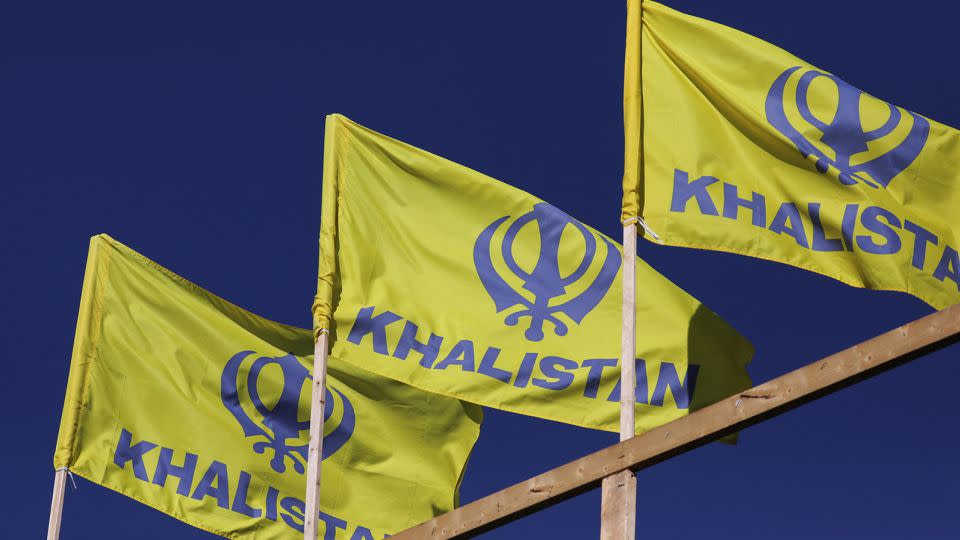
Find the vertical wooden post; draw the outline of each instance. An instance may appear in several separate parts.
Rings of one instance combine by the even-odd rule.
[[[314,353],[313,379],[311,403],[310,436],[308,450],[307,477],[304,522],[304,540],[318,540],[318,528],[319,516],[321,471],[325,393],[328,353],[328,331],[324,328],[317,338]]]
[[[67,477],[68,471],[64,468],[56,470],[51,508],[50,513],[48,527],[47,540],[58,540],[61,526],[63,505]]]
[[[645,469],[730,434],[771,419],[825,396],[844,389],[918,358],[960,343],[960,303],[826,357],[748,390],[743,390],[713,404],[632,438],[575,460],[477,500],[394,535],[391,540],[434,540],[473,537],[595,488],[614,471]],[[954,428],[945,423],[942,431],[952,433]],[[930,434],[931,440],[936,440],[940,432]]]
[[[635,269],[637,234],[637,226],[634,222],[623,227],[623,261],[622,272],[623,280],[622,327],[620,365],[621,371],[620,416],[620,442],[635,437],[636,339],[636,273]],[[635,540],[636,491],[636,477],[632,471],[626,470],[605,478],[602,483],[601,540]]]

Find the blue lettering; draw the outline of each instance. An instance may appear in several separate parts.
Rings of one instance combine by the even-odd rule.
[[[461,366],[461,371],[475,372],[475,358],[474,345],[471,340],[461,340],[452,348],[448,355],[435,366],[434,369],[440,370],[452,365],[457,365]]]
[[[509,383],[512,375],[513,374],[509,371],[495,367],[495,363],[499,356],[501,351],[499,348],[489,347],[481,360],[477,372],[491,377],[505,383]]]
[[[286,497],[281,500],[280,505],[287,513],[282,514],[281,517],[287,525],[301,533],[304,531],[304,510],[305,506],[304,502],[293,497]]]
[[[264,517],[276,523],[279,516],[287,526],[301,533],[304,529],[305,503],[294,497],[281,497],[279,489],[267,485],[264,509],[251,506],[250,500],[251,485],[255,478],[249,473],[241,469],[235,495],[231,505],[228,469],[224,463],[214,460],[208,467],[191,495],[190,486],[196,471],[198,456],[192,453],[185,453],[182,466],[172,464],[174,450],[161,446],[156,470],[151,481],[148,477],[142,457],[159,445],[145,441],[132,444],[132,433],[122,428],[118,446],[113,460],[122,470],[129,461],[137,478],[164,487],[170,475],[179,479],[177,493],[202,502],[207,497],[213,497],[219,507],[253,518]],[[324,524],[323,540],[336,540],[340,531],[346,532],[349,526],[348,522],[320,511],[319,518]],[[372,531],[365,526],[356,526],[350,540],[375,540]],[[531,352],[532,358],[531,363],[535,364],[536,354]]]
[[[752,220],[752,224],[762,228],[766,228],[766,210],[765,197],[757,192],[752,192],[752,198],[748,200],[739,197],[737,188],[734,184],[724,183],[723,212],[723,217],[736,220],[738,216],[738,208],[742,207],[751,211]]]
[[[173,450],[168,448],[161,448],[158,462],[153,479],[153,483],[160,486],[164,486],[168,476],[174,476],[179,479],[177,493],[183,496],[188,496],[192,484],[198,457],[196,454],[188,453],[185,454],[183,466],[178,466],[172,465]]]
[[[276,521],[278,516],[277,511],[277,507],[279,492],[276,488],[269,485],[266,498],[266,512],[265,517],[273,521]]]
[[[325,523],[324,532],[324,540],[336,540],[337,532],[339,530],[346,530],[348,524],[346,521],[327,514],[321,511],[319,514],[319,518]]]
[[[933,275],[938,281],[944,281],[945,278],[949,278],[957,284],[960,291],[960,256],[956,250],[950,246],[946,246],[942,257]]]
[[[649,391],[647,379],[646,364],[645,360],[639,358],[635,360],[635,370],[636,376],[634,394],[635,392],[635,401],[638,403],[647,404]],[[622,380],[618,377],[613,390],[606,400],[613,402],[619,402],[621,398]]]
[[[841,239],[838,238],[830,239],[826,237],[826,233],[820,215],[820,211],[821,203],[809,203],[808,207],[809,213],[813,226],[813,237],[812,250],[824,252],[841,251],[845,249]]]
[[[360,345],[364,337],[368,334],[372,334],[374,351],[383,355],[388,355],[386,331],[386,327],[401,319],[401,317],[389,311],[385,311],[378,315],[371,317],[376,307],[367,307],[361,308],[357,316],[349,334],[347,340],[352,343]]]
[[[143,456],[158,446],[145,440],[131,446],[132,438],[132,433],[122,428],[119,442],[115,451],[114,462],[122,470],[127,462],[131,462],[135,477],[143,481],[150,482],[144,466]]]
[[[240,474],[238,487],[234,499],[233,504],[231,509],[235,512],[254,518],[260,517],[262,510],[251,507],[247,502],[248,493],[251,480],[251,475],[245,471],[241,470]]]
[[[799,211],[795,203],[782,203],[768,229],[778,234],[786,233],[794,238],[797,244],[805,248],[809,248],[809,246]]]
[[[897,253],[901,247],[901,240],[892,227],[900,228],[900,220],[889,211],[879,207],[872,206],[865,209],[861,216],[861,222],[865,228],[874,233],[879,235],[886,240],[882,243],[877,243],[871,236],[863,235],[857,236],[857,245],[865,252],[873,254],[890,254]],[[881,216],[887,223],[880,221]]]
[[[842,227],[841,231],[847,251],[854,251],[854,234],[859,208],[859,204],[847,204],[845,207],[842,223]]]
[[[226,465],[218,461],[213,461],[204,474],[191,497],[196,500],[202,500],[208,496],[214,497],[217,501],[218,506],[225,509],[229,509],[229,484]]]
[[[605,368],[617,366],[618,361],[615,357],[611,359],[587,359],[582,362],[582,366],[589,369],[586,380],[584,391],[584,396],[589,398],[596,399],[598,394],[600,385],[602,380],[602,373]]]
[[[576,361],[554,356],[545,356],[540,361],[540,371],[547,379],[534,378],[532,382],[536,386],[550,390],[562,390],[569,387],[574,381],[574,375],[570,371],[578,368],[579,366]]]
[[[431,333],[427,343],[418,342],[416,338],[419,329],[417,325],[407,320],[401,336],[394,351],[393,356],[404,361],[412,349],[421,354],[420,365],[426,368],[430,368],[438,355],[443,338],[435,334]]]
[[[355,530],[353,534],[351,535],[350,540],[374,540],[372,532],[368,529],[359,525]]]
[[[537,359],[537,353],[531,353],[526,353],[522,361],[515,380],[514,382],[514,386],[520,388],[526,387],[529,382],[531,376]]]
[[[651,401],[651,405],[663,406],[666,398],[666,391],[670,390],[678,409],[685,409],[689,408],[696,384],[699,366],[692,364],[688,365],[687,371],[683,384],[680,383],[675,364],[664,362],[660,364],[660,370]]]
[[[689,182],[689,174],[676,168],[674,176],[674,188],[672,196],[671,207],[671,212],[685,212],[687,203],[691,198],[695,198],[702,214],[716,216],[720,215],[715,204],[707,191],[708,186],[719,181],[716,177],[703,176],[693,182]]]
[[[903,228],[912,233],[915,239],[912,260],[912,265],[916,268],[922,270],[924,266],[926,253],[927,244],[938,245],[938,237],[929,231],[918,225],[908,220],[904,220]]]

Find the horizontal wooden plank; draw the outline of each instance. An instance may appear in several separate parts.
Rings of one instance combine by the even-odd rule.
[[[458,508],[393,536],[393,540],[442,539],[470,536],[490,529],[599,486],[603,478],[628,469],[636,471],[768,419],[918,357],[957,342],[960,337],[960,304],[917,320],[736,395],[636,437],[598,451]]]

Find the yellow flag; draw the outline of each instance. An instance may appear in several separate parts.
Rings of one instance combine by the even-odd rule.
[[[423,389],[496,408],[602,430],[618,431],[621,306],[621,246],[536,197],[444,159],[369,130],[337,115],[328,117],[326,127],[320,261],[314,329],[329,328],[333,354],[344,361]],[[637,429],[642,431],[684,415],[691,410],[730,395],[751,385],[745,367],[753,352],[749,343],[717,316],[644,263],[637,260],[637,342],[638,346]]]
[[[665,244],[726,251],[782,262],[829,276],[854,286],[907,292],[940,309],[960,301],[960,259],[957,232],[960,227],[960,131],[868,95],[834,75],[814,67],[767,42],[718,24],[685,15],[652,1],[629,0],[624,100],[626,139],[623,220],[639,217]]]
[[[230,538],[285,539],[302,538],[313,341],[310,331],[268,321],[224,301],[141,256],[103,234],[91,240],[72,361],[54,463],[96,483],[106,486],[199,528]],[[330,358],[323,453],[320,525],[323,539],[380,539],[453,508],[465,463],[479,432],[480,407],[429,393],[357,369],[334,356]]]

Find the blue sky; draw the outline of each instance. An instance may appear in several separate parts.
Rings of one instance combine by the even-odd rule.
[[[45,529],[53,474],[52,456],[66,379],[88,238],[103,231],[226,299],[271,319],[307,327],[315,279],[324,115],[335,112],[529,191],[613,237],[618,237],[622,139],[621,95],[625,7],[622,1],[369,2],[171,2],[25,2],[0,4],[0,215],[5,233],[3,330],[9,353],[2,384],[6,432],[0,452],[4,466],[0,503],[7,537],[34,538]],[[953,415],[959,367],[953,347],[745,431],[738,446],[710,445],[639,474],[638,538],[956,538],[956,486],[960,478],[960,440]],[[879,97],[951,125],[960,125],[955,63],[957,7],[940,2],[809,0],[801,4],[756,0],[671,0],[667,5],[739,28],[769,41]],[[756,344],[753,379],[762,382],[932,311],[920,301],[898,293],[857,290],[800,269],[731,255],[657,246],[640,241],[640,256],[728,320]],[[461,491],[467,502],[614,442],[613,435],[490,410]],[[210,538],[207,534],[96,485],[81,480],[67,495],[62,538]],[[599,493],[591,492],[487,534],[484,538],[594,538],[599,528]]]

